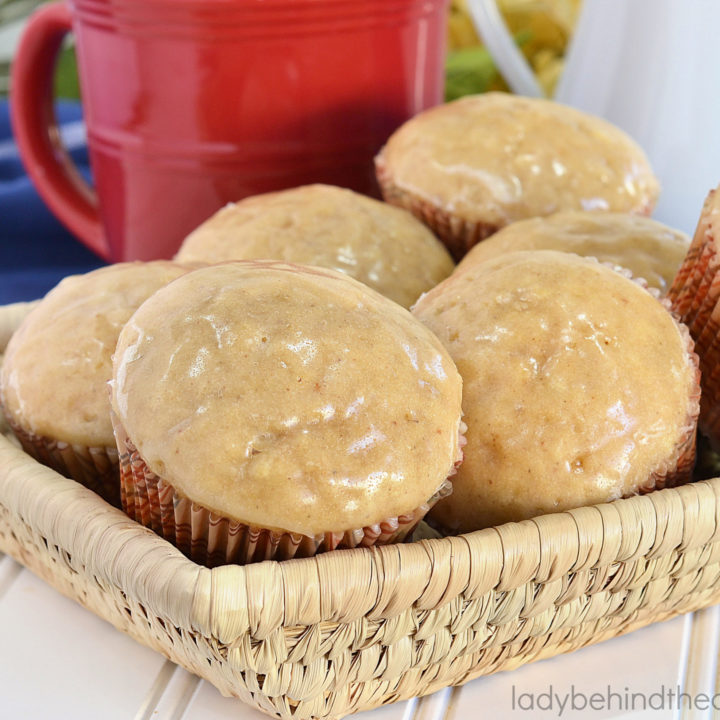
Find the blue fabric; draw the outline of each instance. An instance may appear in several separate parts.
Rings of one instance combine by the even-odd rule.
[[[12,137],[8,101],[0,98],[0,304],[36,299],[42,296],[68,274],[86,272],[106,264],[82,245],[51,213],[37,193],[25,172]],[[55,106],[59,125],[75,123],[83,118],[79,103],[62,101]],[[71,157],[85,176],[90,178],[86,144],[73,143],[69,149]]]

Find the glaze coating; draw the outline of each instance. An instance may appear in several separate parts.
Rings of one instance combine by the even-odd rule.
[[[523,250],[556,250],[594,257],[603,262],[607,262],[627,268],[636,277],[643,278],[648,284],[666,294],[687,252],[690,240],[687,235],[649,218],[624,213],[567,211],[544,217],[532,218],[515,222],[473,247],[458,266],[456,271],[461,272],[478,262],[482,262],[508,252]]]
[[[462,382],[452,361],[438,339],[404,309],[345,275],[328,270],[269,262],[238,261],[196,270],[152,297],[134,315],[121,334],[115,357],[112,404],[125,430],[149,468],[185,496],[219,514],[246,524],[308,535],[363,527],[412,510],[428,500],[446,479],[458,458]]]
[[[0,373],[0,390],[5,410],[15,423],[30,433],[70,443],[93,447],[116,446],[110,418],[107,383],[112,377],[112,356],[122,327],[144,300],[158,289],[186,272],[188,268],[168,261],[118,263],[86,274],[67,277],[56,286],[27,317],[9,342]]]
[[[392,135],[375,160],[379,174],[402,204],[402,197],[418,199],[464,221],[497,229],[520,219],[546,215],[563,210],[601,210],[650,214],[659,195],[659,185],[642,150],[628,135],[606,121],[549,100],[525,98],[504,93],[489,93],[463,98],[425,111],[408,121]]]
[[[448,252],[427,227],[407,211],[339,187],[317,184],[256,196],[226,205],[187,237],[176,256],[177,261],[218,262],[243,259],[271,259],[329,268],[348,274],[408,309],[422,293],[432,288],[452,272],[454,264]]]
[[[464,381],[463,407],[468,428],[465,458],[453,483],[453,495],[435,506],[431,516],[446,529],[464,531],[620,498],[661,483],[681,465],[689,478],[692,463],[699,394],[697,364],[687,330],[643,287],[607,266],[573,254],[544,250],[509,253],[456,274],[419,300],[412,312],[437,334],[455,361]]]

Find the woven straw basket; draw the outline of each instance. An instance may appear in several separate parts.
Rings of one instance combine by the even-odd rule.
[[[165,541],[140,526],[84,488],[33,461],[4,436],[0,434],[0,550],[11,555],[49,583],[128,634],[214,684],[224,694],[234,696],[277,718],[332,718],[461,683],[472,678],[585,646],[720,600],[720,479],[481,531],[464,536],[365,550],[338,551],[308,559],[209,569],[195,565]],[[28,307],[18,304],[0,309],[0,349]]]

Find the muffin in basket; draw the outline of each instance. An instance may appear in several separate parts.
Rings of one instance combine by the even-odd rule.
[[[454,364],[436,337],[403,308],[345,275],[330,270],[264,261],[237,261],[192,271],[152,296],[136,312],[121,333],[115,356],[111,399],[121,464],[123,505],[130,516],[157,531],[197,562],[213,565],[305,556],[339,547],[367,546],[403,539],[436,500],[450,491],[448,479],[461,457],[461,381]]]
[[[29,314],[9,342],[0,374],[0,398],[7,420],[26,451],[41,462],[97,492],[108,501],[119,504],[119,486],[117,452],[111,423],[107,383],[112,375],[112,356],[121,328],[144,300],[158,289],[188,270],[167,260],[147,263],[126,263],[109,266],[86,274],[64,278]]]
[[[464,461],[453,481],[453,494],[432,510],[432,521],[447,531],[465,531],[611,500],[689,481],[695,455],[695,431],[699,405],[699,371],[688,330],[674,319],[665,305],[626,272],[570,253],[540,250],[509,253],[455,274],[419,300],[412,312],[435,332],[451,354],[464,380],[463,403],[467,433]]]
[[[699,424],[702,432],[706,434],[716,450],[720,450],[720,308],[718,304],[720,297],[720,255],[718,245],[720,238],[720,192],[715,188],[707,197],[689,250],[668,293],[674,311],[688,327],[700,359],[702,394]]]
[[[595,257],[602,262],[607,262],[627,268],[634,276],[643,278],[650,286],[666,294],[688,250],[689,238],[683,233],[647,217],[622,213],[578,211],[566,211],[543,217],[531,218],[513,223],[472,248],[457,267],[458,272],[507,252],[522,250],[557,250]]]
[[[454,264],[443,244],[419,221],[408,212],[350,190],[328,185],[316,184],[250,197],[224,207],[187,237],[176,256],[179,261],[217,262],[246,259],[271,259],[329,268],[344,272],[405,307],[410,307],[422,293],[432,288],[452,272]]]
[[[606,121],[552,101],[526,98],[502,93],[489,93],[465,98],[427,110],[406,122],[392,135],[376,159],[376,171],[385,200],[408,209],[430,226],[458,260],[476,243],[514,221],[566,210],[606,210],[650,215],[660,190],[644,153],[630,137]]]

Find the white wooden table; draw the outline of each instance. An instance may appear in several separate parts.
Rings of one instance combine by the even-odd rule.
[[[65,598],[8,557],[0,555],[0,720],[261,720],[266,716],[233,699],[224,698],[211,686],[137,643],[74,602]],[[639,720],[709,720],[720,715],[720,710],[712,711],[712,696],[720,691],[717,674],[720,628],[720,605],[707,610],[668,621],[589,648],[474,681],[461,688],[446,689],[426,698],[412,700],[354,716],[358,720],[452,720],[581,718]],[[678,688],[695,699],[704,693],[710,698],[706,708],[678,708],[666,692]],[[594,708],[571,709],[573,691],[577,708],[597,693],[604,697],[602,703],[596,698]],[[551,707],[549,691],[555,693]],[[720,708],[720,694],[714,702]]]

